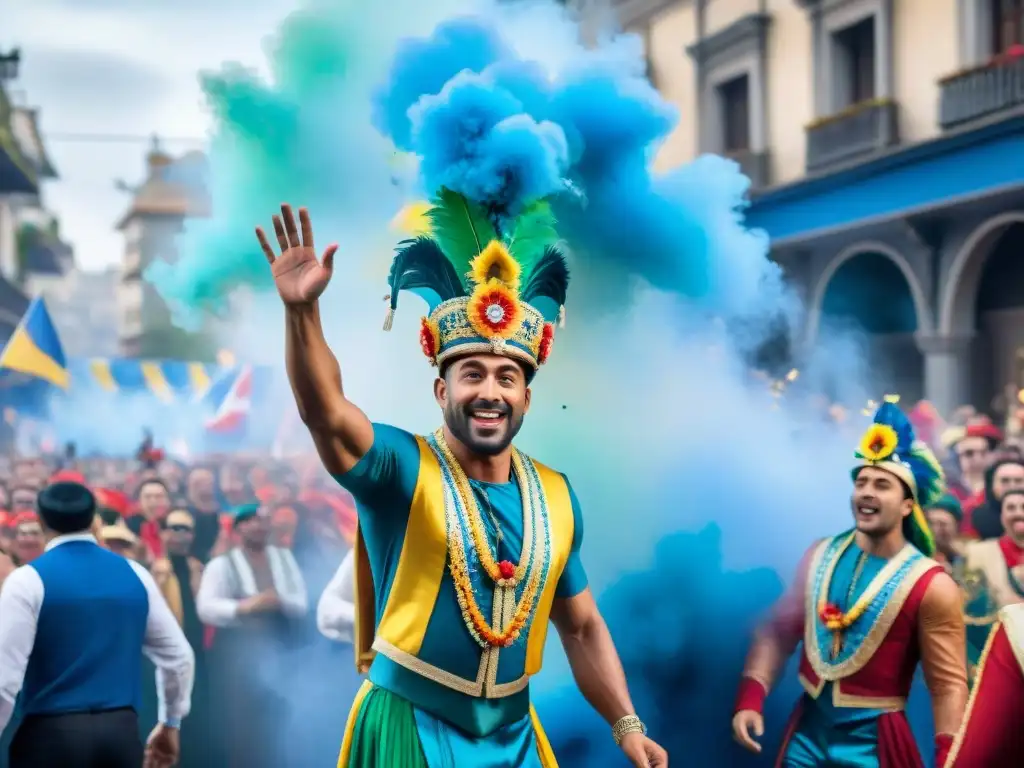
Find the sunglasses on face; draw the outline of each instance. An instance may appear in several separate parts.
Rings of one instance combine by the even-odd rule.
[[[170,532],[181,533],[192,533],[194,529],[190,526],[182,525],[172,525],[167,528]]]

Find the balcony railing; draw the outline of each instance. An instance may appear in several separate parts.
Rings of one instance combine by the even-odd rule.
[[[946,130],[967,124],[973,121],[1024,106],[1024,57],[1005,62],[995,62],[989,65],[951,76],[940,81],[940,97],[939,122],[942,129]]]
[[[751,189],[756,190],[766,187],[769,183],[769,157],[767,152],[756,152],[749,150],[725,153],[727,157],[737,162],[740,166],[741,172],[751,180]]]
[[[814,122],[806,128],[807,146],[806,168],[809,173],[823,170],[830,167],[863,158],[898,143],[897,105],[890,101],[874,101],[855,105],[835,115]]]

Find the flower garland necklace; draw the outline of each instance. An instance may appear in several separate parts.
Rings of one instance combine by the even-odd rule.
[[[871,597],[867,592],[846,612],[827,599],[831,584],[831,573],[820,587],[818,603],[818,612],[819,618],[828,630],[833,633],[831,656],[834,661],[843,650],[845,632],[864,614],[871,602]],[[858,558],[850,586],[847,591],[845,604],[849,606],[853,601],[857,585],[867,561],[867,553],[861,552]],[[837,564],[852,541],[852,537],[842,548],[835,560]]]
[[[519,564],[515,565],[506,560],[498,562],[492,552],[480,510],[468,478],[447,444],[442,430],[438,429],[434,436],[441,453],[450,471],[466,517],[474,550],[485,572],[496,585],[515,587],[524,577],[530,558],[528,548],[534,543],[526,541],[528,530],[526,525],[528,516],[525,494],[526,483],[513,460],[513,470],[524,498],[524,544]]]
[[[461,612],[469,633],[481,647],[509,647],[516,641],[532,615],[542,584],[544,567],[549,551],[549,534],[544,513],[544,501],[528,478],[523,456],[517,450],[513,454],[513,468],[523,499],[524,526],[523,547],[518,566],[508,561],[497,562],[488,541],[479,506],[467,477],[445,441],[443,431],[439,429],[434,435],[434,442],[443,465],[442,476],[447,471],[451,481],[446,493],[446,518],[448,529],[449,566]],[[496,587],[493,625],[486,620],[477,600],[471,577],[466,547],[467,542]],[[528,568],[529,574],[520,599],[512,610],[516,588],[527,574]],[[469,534],[469,542],[463,541],[466,527]]]

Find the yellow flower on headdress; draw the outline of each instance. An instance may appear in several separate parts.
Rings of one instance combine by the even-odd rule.
[[[866,432],[861,440],[858,453],[867,461],[874,462],[883,461],[893,454],[898,444],[898,437],[894,429],[886,424],[873,424]]]
[[[504,244],[498,240],[492,240],[471,262],[469,275],[475,285],[480,286],[496,280],[514,291],[518,291],[521,269],[519,263],[513,258]]]
[[[510,339],[522,324],[524,317],[524,312],[516,292],[495,278],[485,283],[478,284],[470,298],[467,307],[467,316],[472,327],[482,337],[488,339]]]

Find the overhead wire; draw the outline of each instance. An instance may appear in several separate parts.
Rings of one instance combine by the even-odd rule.
[[[203,139],[196,137],[168,137],[160,135],[155,135],[73,132],[43,132],[44,141],[53,142],[82,143],[96,143],[151,144],[155,142],[159,145],[168,144],[180,144],[203,145],[207,142]]]

